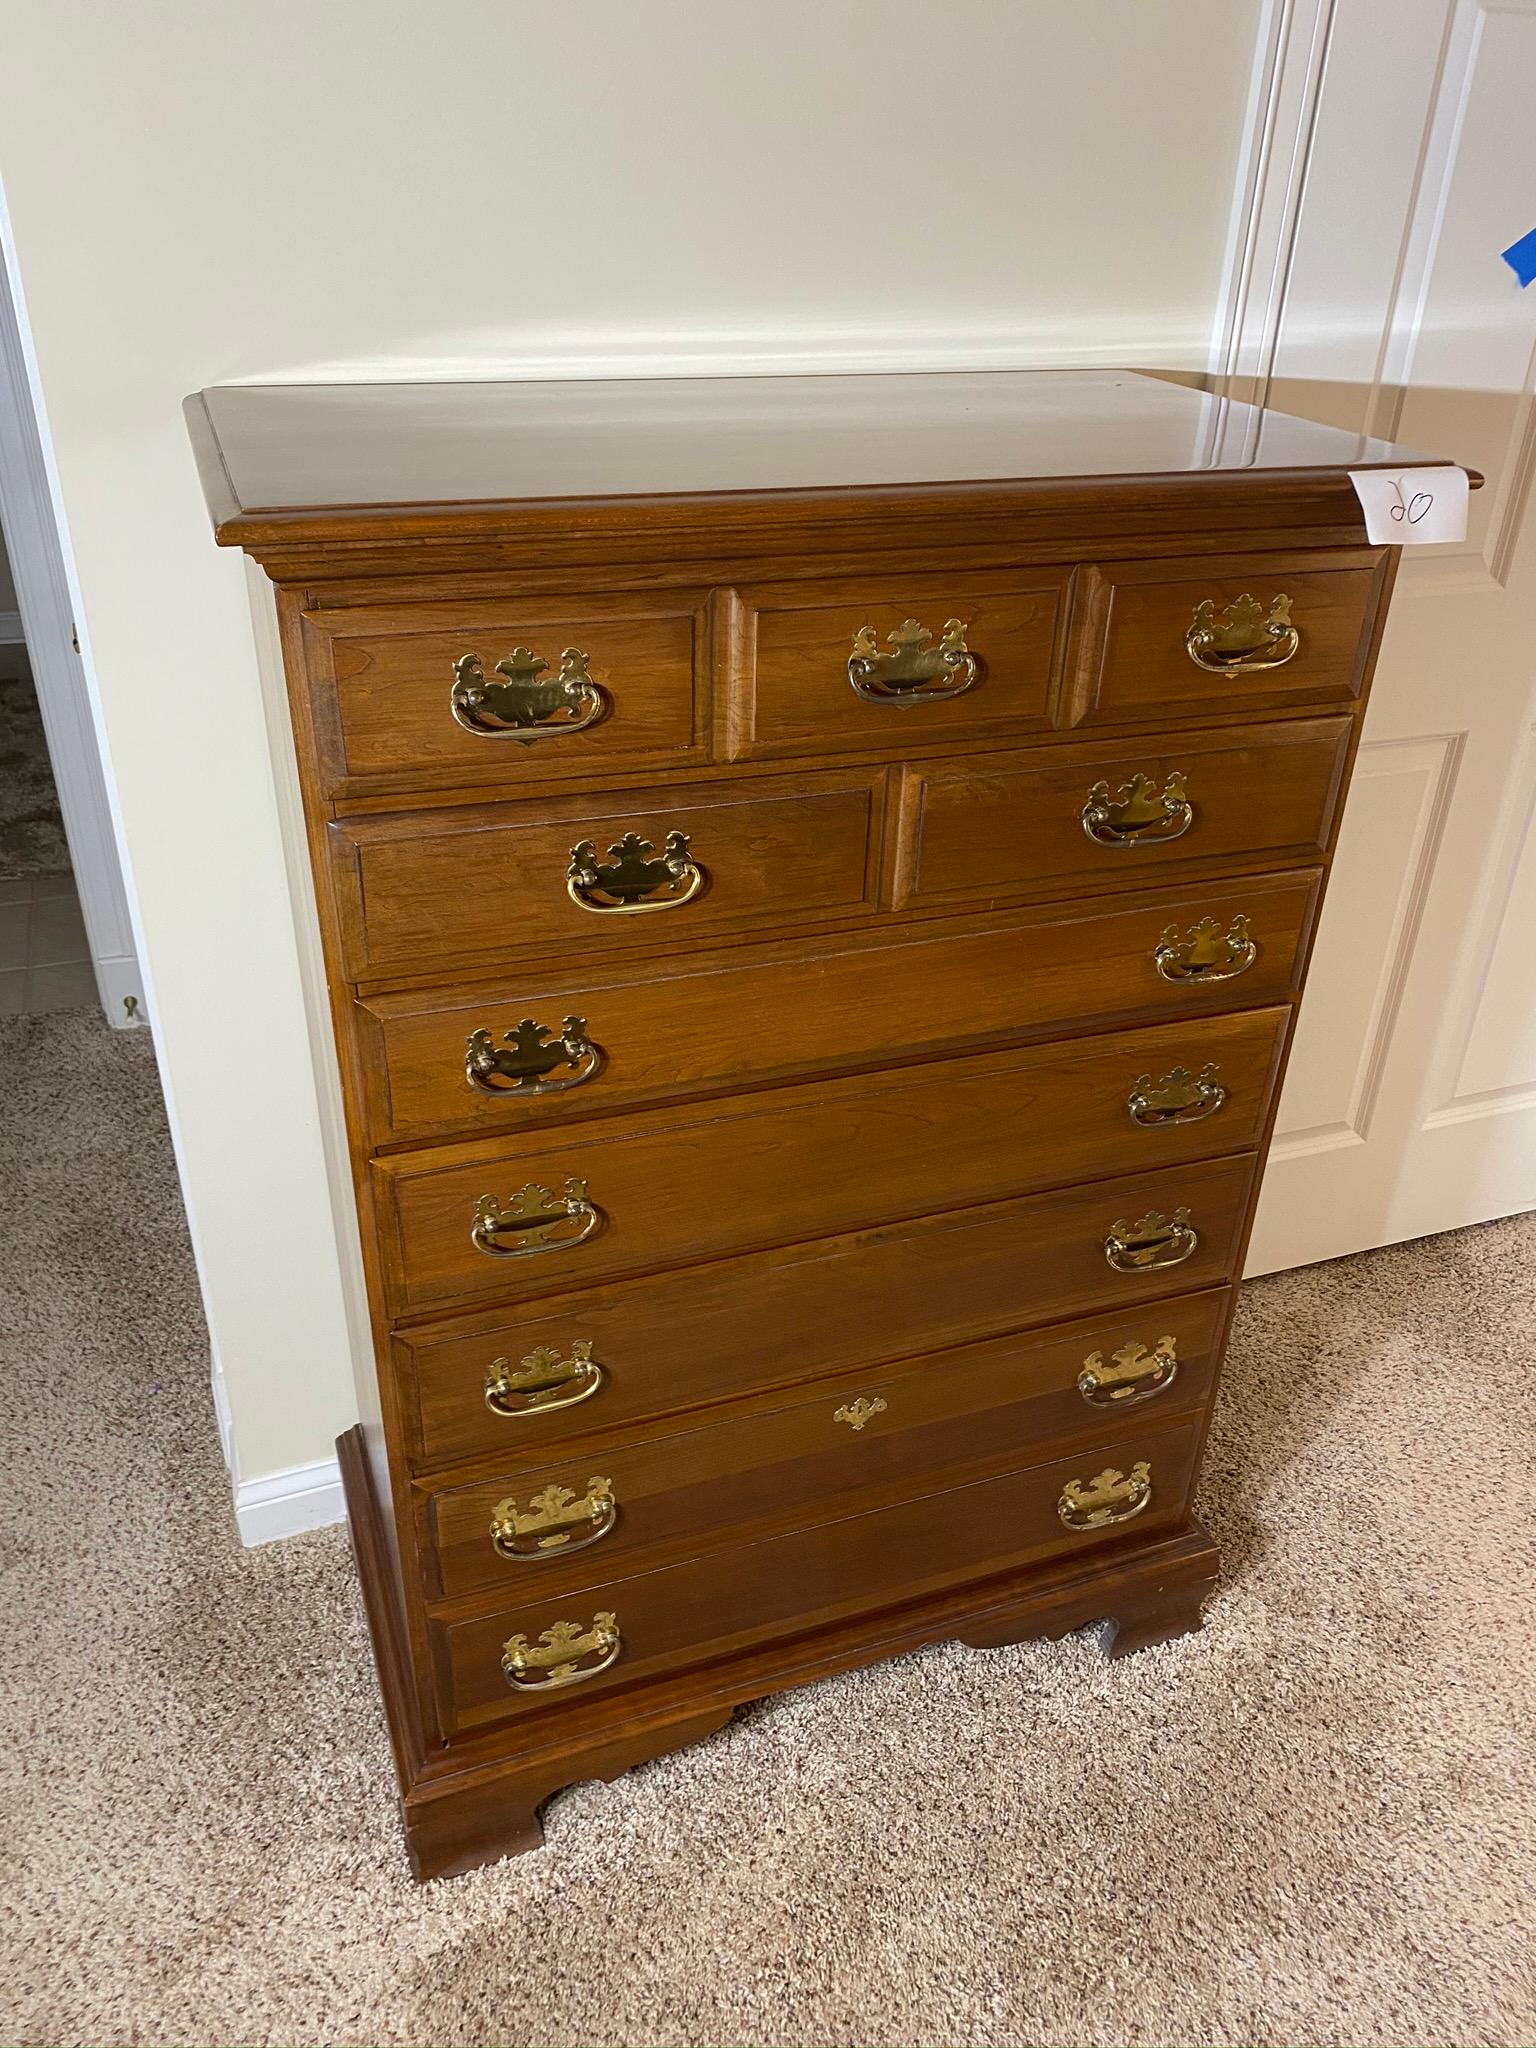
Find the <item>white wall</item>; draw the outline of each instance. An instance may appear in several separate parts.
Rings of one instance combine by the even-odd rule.
[[[0,164],[78,577],[81,618],[115,782],[190,1216],[243,1479],[323,1460],[353,1414],[346,1332],[294,920],[242,565],[212,547],[181,427],[182,395],[219,380],[547,367],[630,355],[644,365],[822,355],[852,362],[1102,363],[1203,368],[1223,253],[1259,0],[735,0],[535,0],[266,0],[257,8],[190,0],[82,0],[52,9],[14,0],[4,8]]]

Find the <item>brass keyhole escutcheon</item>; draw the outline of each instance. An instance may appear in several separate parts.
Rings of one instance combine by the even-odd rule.
[[[888,1404],[883,1397],[876,1396],[872,1400],[860,1397],[853,1402],[837,1408],[834,1412],[833,1421],[845,1423],[856,1433],[861,1432],[875,1416],[887,1411]]]

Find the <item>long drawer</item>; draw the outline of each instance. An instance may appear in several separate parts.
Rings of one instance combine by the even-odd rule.
[[[435,1629],[446,1728],[461,1733],[528,1711],[557,1712],[564,1703],[822,1626],[842,1617],[1069,1553],[1109,1549],[1126,1536],[1143,1538],[1177,1526],[1185,1516],[1200,1427],[1194,1421],[1174,1430],[1124,1431],[1100,1448],[754,1544],[721,1547],[693,1560],[546,1598],[529,1589],[515,1605]],[[502,1663],[510,1643],[522,1676],[510,1681]],[[1084,1521],[1102,1512],[1099,1526],[1070,1526],[1062,1511]]]
[[[519,1142],[497,1141],[387,1157],[373,1163],[389,1291],[401,1313],[491,1295],[508,1299],[989,1201],[1050,1186],[1251,1148],[1262,1135],[1290,1011],[1279,1008],[975,1056],[673,1111],[644,1112]]]
[[[1311,864],[1327,852],[1353,725],[1338,717],[1060,749],[941,760],[911,765],[903,803],[896,901],[902,907],[962,906],[980,901],[1111,893],[1189,881],[1198,874]]]
[[[379,995],[355,1009],[371,1137],[380,1143],[536,1127],[659,1101],[952,1052],[988,1042],[1147,1016],[1203,1015],[1215,1008],[1276,1003],[1292,994],[1314,911],[1320,870],[1137,897],[1133,907],[1079,907],[1012,913],[791,946],[701,950],[668,961],[606,968],[594,975],[533,974],[469,987]],[[1182,935],[1205,926],[1227,934],[1241,919],[1253,944],[1250,962],[1233,979],[1196,968],[1187,978],[1167,978],[1157,949],[1170,928]]]
[[[868,770],[810,773],[793,781],[743,780],[505,803],[345,817],[328,828],[350,975],[413,974],[475,957],[564,956],[596,964],[639,951],[683,947],[723,935],[841,919],[873,911],[877,892],[884,781]]]
[[[550,1461],[575,1439],[726,1399],[1095,1312],[1117,1317],[1233,1277],[1257,1159],[1251,1155],[1124,1176],[541,1300],[525,1309],[494,1312],[394,1333],[392,1354],[417,1468],[437,1468],[475,1458],[533,1464]],[[1162,1262],[1111,1268],[1104,1247],[1112,1224],[1189,1212],[1191,1239]]]
[[[855,1503],[931,1492],[963,1469],[1031,1463],[1058,1442],[1100,1440],[1108,1429],[1158,1427],[1206,1399],[1229,1294],[1224,1290],[1163,1303],[1140,1314],[1117,1312],[1040,1333],[1013,1335],[819,1383],[769,1406],[738,1407],[680,1434],[656,1432],[432,1493],[427,1504],[427,1547],[437,1566],[436,1592],[451,1598],[493,1588],[507,1597],[554,1597],[621,1572],[642,1571],[689,1553],[833,1518]]]

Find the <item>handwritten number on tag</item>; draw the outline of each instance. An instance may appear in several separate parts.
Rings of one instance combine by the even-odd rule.
[[[1416,547],[1462,540],[1466,534],[1469,473],[1449,464],[1351,471],[1349,476],[1364,516],[1367,537],[1373,545]]]
[[[1393,521],[1415,525],[1424,518],[1433,507],[1434,497],[1432,493],[1422,490],[1415,492],[1411,498],[1404,502],[1400,481],[1392,479],[1392,488],[1397,502],[1389,507],[1389,515]]]

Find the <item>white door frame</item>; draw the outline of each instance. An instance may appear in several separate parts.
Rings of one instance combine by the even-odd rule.
[[[108,1022],[118,1029],[147,1025],[145,998],[98,736],[80,656],[59,523],[43,443],[30,338],[25,331],[9,225],[0,200],[0,512],[19,610],[13,635],[26,643],[101,1003]]]

